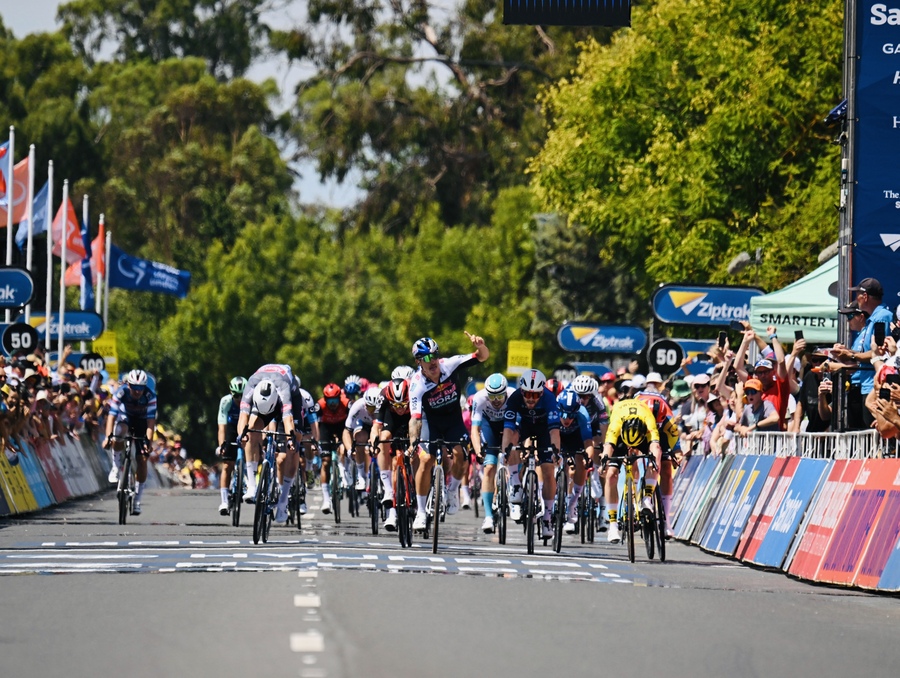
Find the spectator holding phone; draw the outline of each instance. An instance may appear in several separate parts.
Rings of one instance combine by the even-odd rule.
[[[859,366],[850,376],[850,384],[847,394],[847,430],[862,430],[870,428],[874,421],[874,416],[870,410],[864,406],[867,396],[874,390],[875,374],[874,370],[869,364],[874,354],[871,347],[878,327],[879,340],[875,346],[883,345],[887,327],[892,319],[892,312],[882,303],[883,288],[880,282],[873,278],[866,278],[849,291],[856,293],[855,310],[853,305],[839,312],[849,315],[861,312],[868,315],[865,322],[858,332],[849,348],[841,344],[835,344],[833,355],[842,360],[854,362]],[[851,321],[851,330],[856,329]]]

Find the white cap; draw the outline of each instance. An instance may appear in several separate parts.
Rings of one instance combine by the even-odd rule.
[[[626,380],[622,382],[621,386],[623,389],[626,388],[630,388],[634,385],[633,384],[632,380]]]
[[[653,371],[646,376],[646,383],[653,383],[662,384],[664,380],[663,379],[660,373]]]
[[[691,374],[687,374],[684,379],[688,386],[691,387],[695,378],[695,376]]]
[[[632,379],[630,384],[632,388],[642,389],[646,385],[647,381],[643,374],[636,374]]]

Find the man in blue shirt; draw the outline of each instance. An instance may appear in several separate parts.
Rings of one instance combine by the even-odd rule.
[[[865,278],[849,291],[856,293],[855,307],[868,316],[862,330],[858,332],[849,349],[839,344],[835,346],[834,355],[840,359],[858,362],[859,368],[850,375],[850,385],[847,396],[847,430],[861,430],[871,428],[873,417],[864,404],[867,395],[874,388],[874,371],[870,364],[873,353],[871,347],[874,330],[876,323],[885,323],[886,330],[894,316],[888,307],[882,303],[884,294],[882,284],[875,278]]]

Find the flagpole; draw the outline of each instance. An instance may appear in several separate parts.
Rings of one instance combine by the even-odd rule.
[[[95,300],[95,312],[99,315],[102,309],[103,281],[99,271],[96,272],[97,278]],[[100,232],[104,231],[105,221],[105,216],[102,212],[99,217],[99,224]],[[105,243],[99,243],[101,248],[105,247]],[[99,268],[100,258],[98,255],[98,270]],[[93,251],[92,253],[92,264],[93,262]],[[102,249],[100,254],[102,256]]]
[[[50,325],[52,302],[52,279],[53,263],[52,258],[53,236],[53,205],[52,201],[53,191],[53,160],[48,161],[48,179],[47,222],[46,236],[47,240],[46,245],[46,280],[45,317],[45,351],[49,353],[52,345],[52,341],[49,329]]]
[[[89,234],[89,211],[88,213],[89,199],[88,194],[83,194],[83,207],[82,222],[88,234],[88,243],[90,239]],[[82,340],[80,343],[80,349],[83,354],[86,350],[86,343]],[[82,275],[82,285],[85,282]],[[89,281],[88,284],[92,284]]]
[[[109,287],[109,266],[111,251],[111,232],[107,232],[106,234],[104,268],[104,283],[106,291],[104,299],[104,309],[103,313],[104,331],[108,328],[109,296],[110,296]]]
[[[33,261],[33,241],[34,219],[34,175],[35,153],[35,145],[31,143],[29,151],[28,184],[27,202],[26,209],[26,216],[28,223],[26,254],[26,268],[31,274]],[[29,302],[25,308],[25,323],[29,323],[31,314],[31,303]]]
[[[63,181],[63,196],[62,209],[63,215],[62,222],[61,259],[60,294],[58,320],[58,350],[57,371],[63,363],[64,338],[65,306],[66,295],[65,282],[65,276],[67,265],[68,213],[68,179]],[[48,312],[46,332],[49,333],[50,329],[50,315]]]
[[[11,267],[12,259],[12,236],[14,201],[15,188],[14,159],[15,131],[14,126],[10,126],[9,131],[8,168],[7,203],[6,265]],[[5,321],[8,325],[11,321],[11,309],[6,309],[5,314]]]

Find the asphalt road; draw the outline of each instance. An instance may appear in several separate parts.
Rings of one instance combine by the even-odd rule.
[[[566,540],[560,555],[543,546],[527,557],[521,532],[512,529],[506,547],[478,531],[480,520],[465,510],[443,523],[440,553],[432,555],[430,543],[403,550],[393,534],[371,535],[366,516],[336,525],[330,516],[308,514],[303,530],[276,525],[267,544],[252,544],[249,510],[240,529],[217,514],[218,493],[175,490],[147,492],[143,515],[117,526],[115,496],[109,493],[29,516],[0,520],[0,675],[21,677],[172,676],[299,676],[310,678],[365,676],[566,675],[785,676],[897,676],[900,606],[895,598],[811,585],[705,554],[695,547],[670,542],[668,563],[648,562],[640,549],[634,566],[628,562],[624,546]]]

